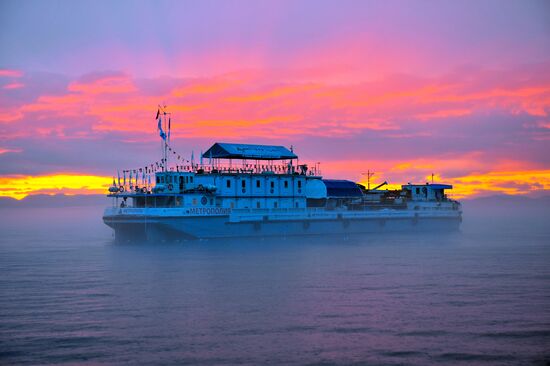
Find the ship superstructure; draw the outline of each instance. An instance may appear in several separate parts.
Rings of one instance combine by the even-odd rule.
[[[200,163],[195,163],[192,158],[189,164],[168,168],[167,155],[168,142],[159,122],[159,128],[164,141],[164,154],[159,171],[147,171],[154,179],[146,179],[144,170],[131,176],[109,188],[113,204],[105,210],[103,221],[115,230],[116,240],[158,240],[268,236],[350,234],[387,231],[428,230],[453,230],[459,227],[462,212],[460,203],[447,197],[446,192],[453,186],[442,184],[405,184],[398,190],[382,190],[380,186],[370,189],[352,181],[323,179],[318,165],[298,164],[298,157],[292,150],[282,146],[223,143],[216,143],[200,156]]]

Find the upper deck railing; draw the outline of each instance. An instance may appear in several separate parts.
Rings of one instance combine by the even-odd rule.
[[[125,175],[122,179],[118,179],[118,186],[121,192],[130,193],[134,192],[139,193],[149,193],[156,184],[156,174],[193,173],[196,175],[211,174],[255,174],[294,175],[321,176],[321,170],[319,164],[312,166],[305,164],[299,164],[281,163],[273,161],[258,161],[252,162],[244,161],[238,162],[229,160],[228,162],[214,161],[204,164],[197,164],[193,163],[189,164],[171,166],[165,171],[158,169],[141,169],[133,170],[133,174]]]
[[[218,162],[209,164],[199,164],[177,165],[169,168],[167,172],[192,172],[196,174],[214,173],[235,174],[239,173],[246,174],[263,174],[267,173],[278,174],[295,174],[313,176],[321,176],[321,171],[320,166],[310,166],[306,164],[295,165],[285,164],[278,164],[273,162],[263,163],[250,163],[246,162],[236,163],[231,161],[228,163],[222,163]]]

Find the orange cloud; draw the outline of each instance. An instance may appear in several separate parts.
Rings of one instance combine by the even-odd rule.
[[[453,197],[458,199],[493,194],[501,194],[524,195],[543,191],[550,192],[550,170],[525,170],[523,171],[493,171],[485,173],[474,173],[458,177],[446,177],[438,174],[434,176],[435,182],[442,182],[453,185],[453,189],[448,193]],[[10,197],[18,199],[34,194],[106,194],[108,188],[112,181],[112,177],[64,173],[39,176],[24,176],[20,175],[0,177],[0,196]],[[371,188],[387,179],[389,172],[379,171],[371,180]],[[391,181],[382,189],[399,189],[401,185],[410,180],[404,180],[400,182]],[[432,175],[428,175],[416,183],[430,182]],[[366,186],[367,181],[364,176],[359,176],[357,180]]]
[[[222,76],[215,79],[207,79],[196,81],[182,87],[178,87],[170,93],[175,97],[181,97],[197,95],[204,94],[211,94],[220,93],[237,87],[245,83],[247,79],[234,78],[226,77]]]
[[[441,123],[479,114],[498,113],[546,116],[550,108],[550,85],[546,85],[543,78],[536,82],[511,73],[504,86],[495,75],[479,72],[465,79],[458,75],[427,78],[404,76],[383,77],[369,82],[349,81],[337,83],[320,78],[316,81],[301,81],[295,69],[288,72],[292,77],[285,78],[283,70],[267,70],[240,72],[199,79],[176,79],[164,78],[135,81],[130,75],[120,74],[95,77],[89,76],[69,84],[64,93],[40,96],[35,100],[0,111],[0,122],[33,121],[57,121],[55,126],[28,123],[17,132],[23,135],[33,135],[41,131],[54,131],[59,136],[93,135],[113,131],[128,132],[144,141],[156,139],[154,113],[159,102],[166,104],[173,113],[173,137],[218,138],[244,138],[285,139],[311,137],[352,137],[367,131],[387,131],[386,137],[401,139],[437,135],[437,127],[411,126],[415,123],[430,121]],[[542,127],[537,130],[533,126],[529,132],[532,138],[540,141],[548,139]]]
[[[73,92],[81,92],[87,94],[108,94],[131,93],[137,91],[137,89],[130,78],[123,76],[113,76],[109,77],[100,78],[91,82],[74,82],[68,85],[68,91]]]
[[[25,176],[21,175],[0,177],[0,196],[22,199],[27,196],[33,194],[97,194],[106,193],[111,182],[111,178],[103,176],[97,176],[81,174],[73,174],[66,173],[62,174],[57,174],[38,176]]]
[[[465,176],[452,178],[447,178],[446,181],[454,185],[452,193],[453,197],[460,198],[491,194],[523,195],[535,192],[546,191],[550,191],[550,170],[529,170],[525,171],[493,171],[485,173],[473,173]]]
[[[293,94],[310,91],[319,88],[315,85],[303,85],[299,84],[297,85],[289,85],[278,87],[273,88],[264,92],[254,94],[250,94],[242,96],[238,96],[228,97],[226,100],[230,102],[248,102],[246,103],[264,101],[270,99],[278,98],[292,95]]]

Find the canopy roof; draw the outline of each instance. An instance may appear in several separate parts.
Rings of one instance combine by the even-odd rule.
[[[357,184],[351,181],[345,180],[329,180],[323,179],[323,183],[325,184],[327,191],[327,197],[360,197],[363,195],[361,190]]]
[[[240,159],[272,160],[298,159],[298,157],[292,152],[283,146],[261,145],[244,144],[224,143],[216,143],[201,155],[204,158]]]
[[[442,184],[429,184],[430,187],[434,189],[452,189],[453,186],[452,185]]]
[[[452,189],[453,186],[452,185],[444,184],[429,184],[429,183],[425,185],[423,184],[409,184],[401,186],[403,187],[430,187],[433,189]]]

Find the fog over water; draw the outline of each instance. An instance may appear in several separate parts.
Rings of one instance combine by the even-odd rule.
[[[497,198],[464,202],[464,221],[460,232],[446,234],[370,235],[346,238],[338,237],[255,240],[218,240],[132,245],[114,244],[111,230],[101,222],[102,206],[42,208],[0,208],[0,364],[267,364],[374,364],[378,365],[419,364],[549,365],[550,357],[550,201]]]

